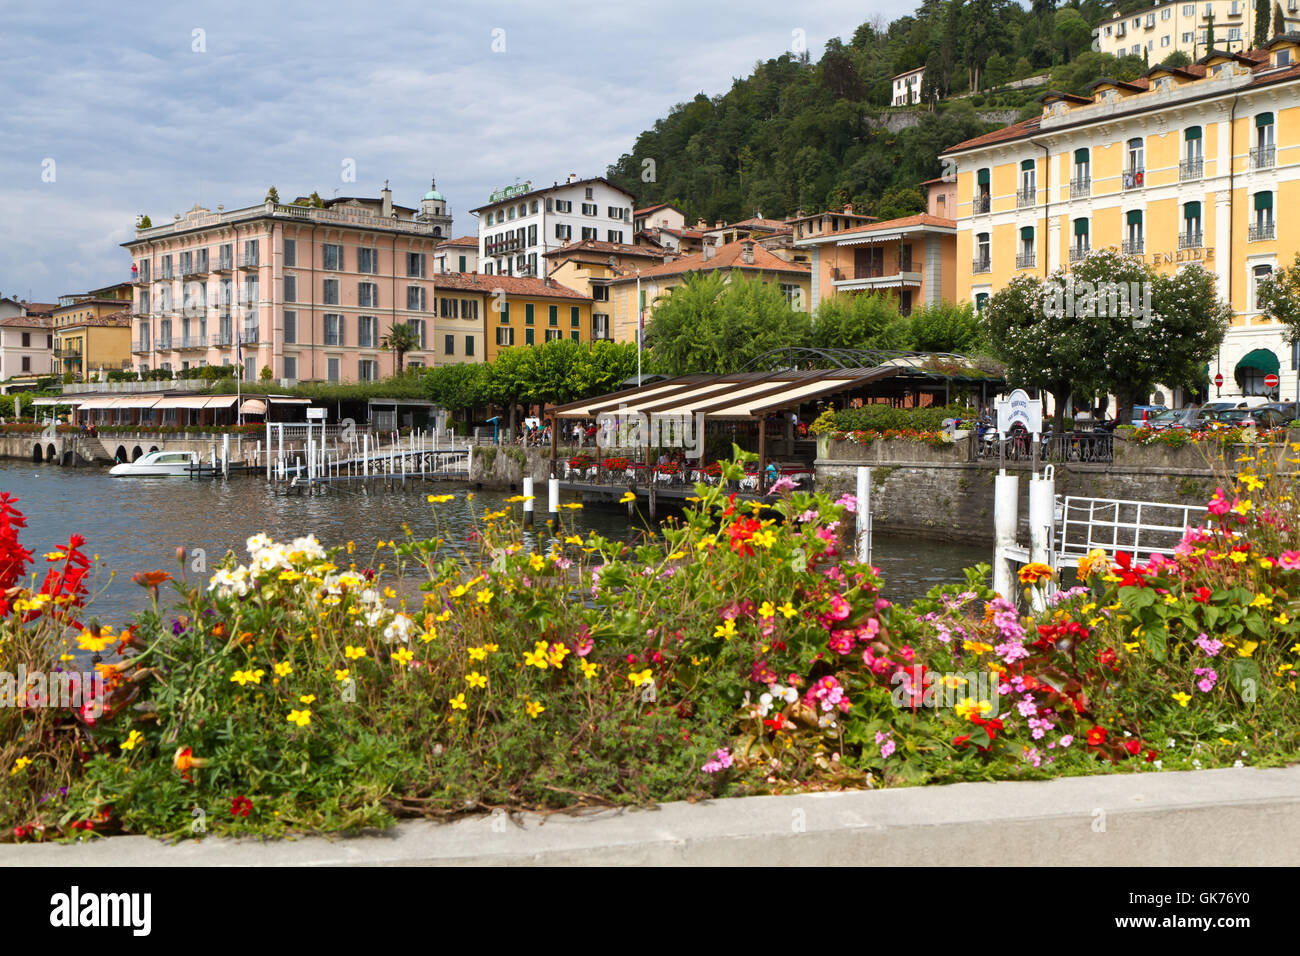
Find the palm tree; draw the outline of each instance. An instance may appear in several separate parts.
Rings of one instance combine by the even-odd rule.
[[[398,375],[403,372],[405,353],[420,348],[420,342],[415,328],[408,324],[394,324],[381,343],[382,348],[396,353]]]

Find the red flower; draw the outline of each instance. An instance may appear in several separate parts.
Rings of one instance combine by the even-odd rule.
[[[1117,655],[1113,648],[1105,648],[1098,656],[1098,663],[1103,666],[1111,667],[1113,670],[1118,671],[1118,667],[1116,663]]]
[[[1154,749],[1149,749],[1146,754],[1146,762],[1151,762],[1155,760],[1157,753]]]
[[[729,527],[727,532],[730,539],[730,548],[742,557],[748,557],[754,555],[754,549],[748,542],[762,526],[760,521],[750,518],[740,518]]]
[[[1124,747],[1130,755],[1135,756],[1141,751],[1141,744],[1139,740],[1135,738],[1129,738],[1124,743]]]
[[[1192,598],[1196,603],[1207,603],[1210,599],[1212,595],[1212,590],[1206,586],[1198,587]]]
[[[954,738],[952,742],[954,746],[964,749],[969,743],[971,734],[963,734]]]
[[[252,809],[252,803],[250,799],[243,795],[232,798],[231,815],[247,817]]]
[[[771,718],[764,719],[763,723],[775,732],[781,730],[787,721],[782,713],[778,712]]]
[[[1099,746],[1106,741],[1107,732],[1103,727],[1095,726],[1087,733],[1087,742],[1089,746]]]

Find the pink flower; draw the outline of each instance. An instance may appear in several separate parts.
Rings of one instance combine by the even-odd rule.
[[[1196,682],[1199,689],[1203,692],[1207,693],[1213,689],[1217,680],[1217,674],[1212,668],[1196,668],[1194,674],[1202,679]]]
[[[1288,570],[1295,570],[1300,569],[1300,551],[1293,550],[1289,550],[1281,553],[1277,559],[1278,566]]]
[[[828,642],[829,649],[840,655],[848,655],[854,648],[854,644],[855,632],[848,630],[835,630]]]
[[[771,486],[768,493],[770,495],[775,495],[795,489],[798,485],[798,481],[789,476],[782,475]]]
[[[844,493],[834,504],[843,506],[848,513],[856,513],[857,499],[855,495]]]
[[[848,617],[851,611],[851,607],[848,601],[840,595],[836,594],[831,597],[831,608],[828,615],[831,620],[837,621],[841,621]]]
[[[1194,643],[1205,652],[1208,657],[1216,657],[1223,646],[1223,642],[1216,639],[1209,638],[1206,633],[1202,633],[1195,639]]]
[[[1217,487],[1214,494],[1207,507],[1208,512],[1216,516],[1221,516],[1227,514],[1231,509],[1231,505],[1225,495],[1224,491],[1221,487]]]
[[[886,760],[896,751],[896,745],[892,738],[892,732],[877,732],[875,736],[875,741],[880,747],[881,758]]]

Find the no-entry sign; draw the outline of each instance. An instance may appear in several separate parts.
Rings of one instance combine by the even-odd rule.
[[[1224,382],[1224,378],[1221,373],[1220,374],[1216,374],[1213,381],[1216,387],[1221,388]]]
[[[1278,375],[1269,372],[1264,379],[1264,383],[1267,388],[1276,388],[1279,383],[1279,379]]]

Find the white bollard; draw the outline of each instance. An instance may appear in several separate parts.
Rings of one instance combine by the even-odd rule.
[[[995,475],[994,500],[995,547],[993,571],[993,587],[996,592],[1014,603],[1016,594],[1015,587],[1015,560],[1005,551],[1015,547],[1018,522],[1018,475]]]
[[[548,507],[549,517],[553,520],[558,519],[559,510],[560,482],[558,478],[550,478],[548,482]]]
[[[221,460],[223,477],[229,477],[230,455],[230,433],[223,433],[223,439],[222,456]]]
[[[858,562],[869,565],[871,561],[871,516],[870,511],[871,471],[869,467],[859,466],[856,471],[857,482],[856,493],[857,502],[856,509],[856,552]]]
[[[533,525],[534,517],[534,479],[531,477],[524,477],[522,483],[522,493],[525,499],[523,504],[524,512],[524,527],[530,527]]]
[[[271,447],[272,425],[270,421],[266,421],[266,440],[265,444],[267,452],[266,467],[266,474],[268,481],[272,479]]]
[[[307,463],[307,473],[306,475],[309,480],[314,477],[315,459],[316,454],[314,440],[313,438],[308,438],[307,443],[306,455]]]
[[[1055,514],[1055,494],[1053,465],[1045,468],[1043,477],[1030,479],[1029,493],[1030,561],[1054,566],[1054,557],[1052,553],[1052,544]],[[1045,591],[1035,590],[1035,610],[1043,611],[1043,602],[1039,595],[1049,595],[1056,590],[1056,582],[1049,582]]]
[[[363,478],[368,478],[370,473],[369,464],[369,432],[363,434],[362,439]]]

